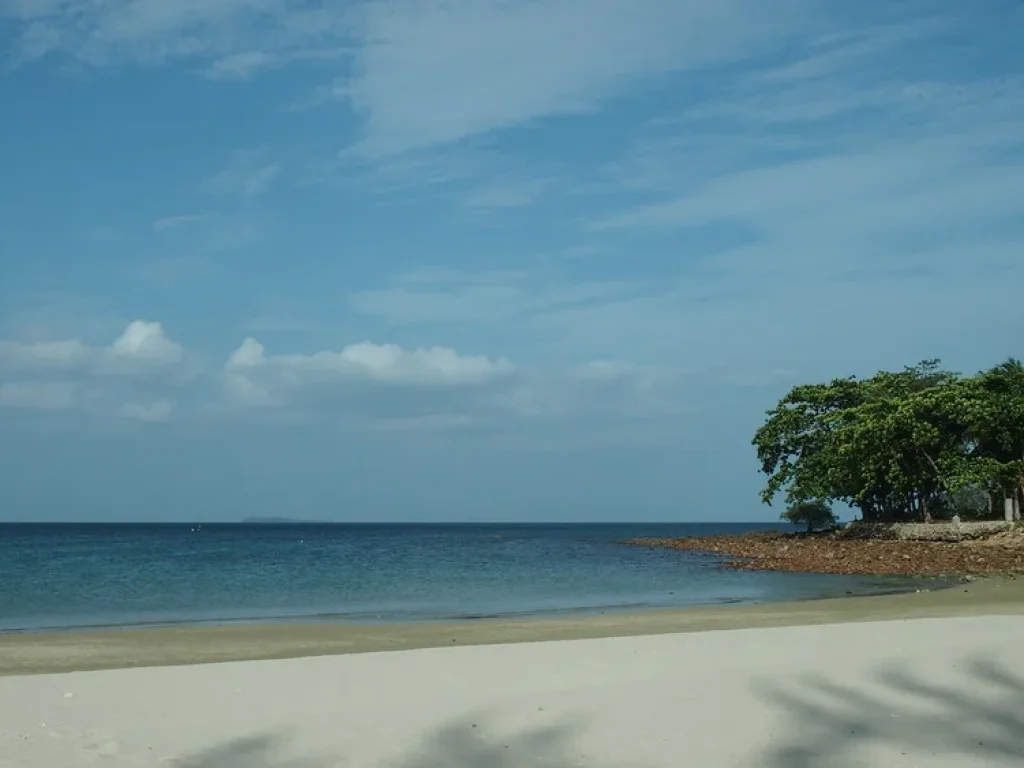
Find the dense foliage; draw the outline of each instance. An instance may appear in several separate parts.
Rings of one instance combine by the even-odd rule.
[[[781,519],[797,525],[805,525],[808,533],[818,530],[830,528],[838,524],[838,518],[827,503],[819,500],[795,503],[782,512]]]
[[[965,517],[1002,516],[1007,504],[1019,514],[1024,491],[1024,365],[1014,358],[970,378],[940,369],[938,360],[928,360],[899,372],[880,372],[869,379],[846,378],[794,387],[767,415],[767,420],[753,439],[763,471],[769,478],[761,497],[766,504],[782,493],[790,506],[812,501],[845,503],[859,510],[865,521],[926,519],[957,514]]]

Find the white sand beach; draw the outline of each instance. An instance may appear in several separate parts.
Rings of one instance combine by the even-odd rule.
[[[210,768],[418,768],[517,768],[521,766],[678,767],[758,766],[762,768],[865,767],[911,768],[1024,765],[1024,616],[984,616],[733,630],[404,651],[199,665],[0,677],[0,765],[4,768],[59,768],[75,766]]]

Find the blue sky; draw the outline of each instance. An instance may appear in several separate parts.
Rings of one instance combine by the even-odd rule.
[[[775,518],[756,498],[761,481],[749,441],[763,414],[792,384],[940,358],[966,372],[1024,353],[1024,129],[1024,3],[1007,0],[836,3],[825,0],[385,0],[324,4],[293,0],[3,0],[0,17],[0,520],[236,519],[249,514],[360,520],[742,520]]]

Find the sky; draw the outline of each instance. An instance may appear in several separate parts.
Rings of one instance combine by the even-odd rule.
[[[750,439],[768,409],[795,384],[894,369],[931,357],[968,373],[1024,353],[1024,59],[1020,0],[774,0],[351,0],[0,0],[0,520],[236,520],[249,515],[363,521],[607,521],[772,520],[780,513],[757,499],[762,480]]]

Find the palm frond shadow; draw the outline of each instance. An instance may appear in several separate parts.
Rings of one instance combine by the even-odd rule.
[[[579,730],[580,723],[564,722],[510,734],[491,726],[487,717],[456,721],[442,727],[428,736],[412,754],[381,768],[525,768],[529,766],[546,766],[550,768],[603,765],[592,756],[581,754],[573,748],[574,736]],[[174,763],[175,768],[341,768],[351,765],[343,755],[295,759],[283,757],[291,740],[284,733],[258,735],[232,741]]]
[[[476,721],[456,721],[439,729],[426,739],[415,753],[388,768],[519,768],[523,766],[548,766],[552,768],[565,768],[579,764],[580,755],[572,750],[573,736],[578,732],[579,724],[564,722],[507,735],[491,729],[484,717]]]
[[[332,768],[341,763],[334,763],[312,759],[297,760],[283,757],[282,753],[290,741],[286,735],[266,733],[232,740],[212,748],[173,762],[174,768]]]
[[[1024,680],[990,659],[972,659],[962,663],[950,662],[965,672],[962,685],[954,687],[923,680],[899,668],[879,668],[872,677],[880,693],[871,694],[848,685],[839,685],[820,676],[806,676],[782,686],[776,683],[760,683],[753,692],[770,705],[784,709],[791,718],[794,735],[772,744],[759,764],[768,768],[815,768],[840,763],[870,742],[884,743],[910,753],[967,755],[1001,764],[1024,764]]]

